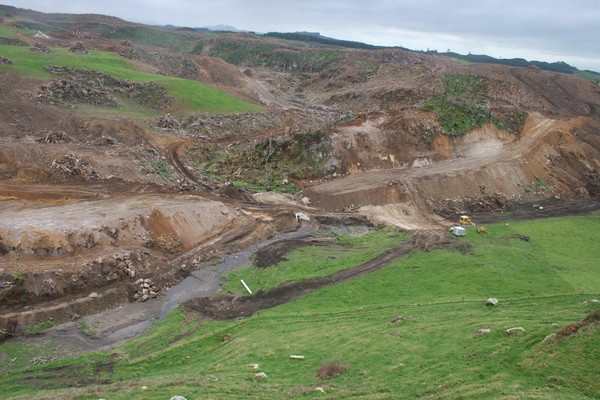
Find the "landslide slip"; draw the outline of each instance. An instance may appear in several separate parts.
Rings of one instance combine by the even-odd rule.
[[[523,188],[535,176],[545,176],[545,154],[539,154],[549,136],[557,133],[561,135],[569,131],[572,125],[579,123],[577,119],[569,120],[553,120],[534,113],[529,118],[523,132],[518,139],[510,141],[502,138],[499,131],[489,126],[473,131],[452,143],[452,152],[459,157],[428,163],[416,163],[409,167],[381,170],[375,170],[349,175],[312,186],[304,190],[314,206],[327,210],[345,209],[351,205],[376,222],[387,222],[408,229],[431,228],[444,223],[432,213],[432,200],[436,200],[478,194],[483,184],[489,193],[501,192],[511,196],[524,193]]]

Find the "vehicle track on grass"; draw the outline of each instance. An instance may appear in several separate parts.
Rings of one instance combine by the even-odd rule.
[[[408,254],[415,247],[410,243],[404,243],[385,252],[372,260],[362,264],[357,267],[341,271],[325,277],[310,279],[287,285],[277,287],[266,292],[260,291],[250,296],[242,296],[202,297],[189,300],[182,304],[187,311],[192,311],[203,318],[219,320],[224,320],[251,315],[257,311],[274,307],[291,301],[322,288],[342,283],[377,270],[387,265],[393,261]]]

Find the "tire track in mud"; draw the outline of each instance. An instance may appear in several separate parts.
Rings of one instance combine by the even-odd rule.
[[[306,280],[288,285],[280,286],[266,292],[260,291],[250,296],[201,297],[192,299],[182,304],[184,308],[199,315],[203,318],[219,320],[224,320],[251,315],[257,311],[274,307],[291,301],[322,288],[342,283],[375,271],[387,265],[393,261],[408,254],[415,247],[410,243],[404,243],[385,252],[372,260],[353,268],[341,271],[325,277]]]

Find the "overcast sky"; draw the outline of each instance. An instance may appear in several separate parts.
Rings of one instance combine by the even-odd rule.
[[[137,22],[195,27],[212,26],[221,24],[257,32],[279,31],[283,32],[312,31],[340,39],[359,41],[377,45],[401,46],[417,50],[435,49],[439,51],[449,50],[461,53],[486,54],[501,58],[521,58],[544,61],[564,61],[579,68],[600,71],[600,0],[353,0],[108,0],[0,0],[4,4],[46,12],[85,13],[99,13]]]

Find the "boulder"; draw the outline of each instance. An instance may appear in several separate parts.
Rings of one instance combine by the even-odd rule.
[[[498,305],[498,301],[499,302],[497,298],[496,298],[491,297],[487,299],[485,303],[487,305],[494,306]]]
[[[526,331],[524,328],[520,327],[514,327],[506,330],[507,335],[512,336],[522,335],[526,333]]]
[[[265,379],[267,378],[267,374],[263,372],[260,372],[254,375],[254,379]]]

